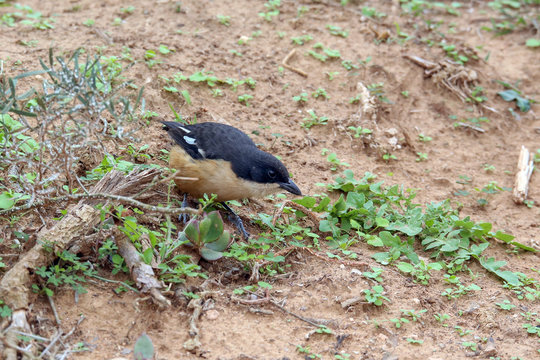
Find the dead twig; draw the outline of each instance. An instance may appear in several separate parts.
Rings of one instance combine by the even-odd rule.
[[[516,204],[523,204],[527,198],[529,183],[534,168],[533,163],[533,157],[528,149],[524,146],[522,146],[518,160],[516,177],[515,178],[515,183],[513,193],[513,199]]]
[[[114,237],[118,248],[119,253],[125,260],[130,272],[132,278],[143,293],[150,293],[155,303],[162,308],[167,308],[171,305],[170,301],[163,296],[159,291],[159,289],[163,288],[164,284],[156,278],[151,266],[143,262],[139,253],[131,241],[124,234],[117,230]]]
[[[90,193],[88,194],[72,194],[49,199],[45,199],[41,201],[27,204],[22,206],[0,211],[0,215],[7,215],[16,212],[26,210],[53,202],[59,202],[72,200],[91,199],[100,199],[113,200],[123,204],[127,204],[147,211],[173,215],[177,215],[185,213],[191,215],[197,215],[201,212],[197,209],[189,208],[168,208],[143,203],[130,197],[105,193]]]
[[[299,69],[288,64],[288,62],[291,58],[296,52],[296,49],[292,49],[283,60],[281,64],[282,64],[283,67],[288,69],[304,77],[308,77],[308,74],[305,72]]]

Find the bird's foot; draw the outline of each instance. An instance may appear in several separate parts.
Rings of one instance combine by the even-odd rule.
[[[178,218],[180,223],[186,224],[190,219],[190,215],[186,213],[181,213]],[[184,194],[184,197],[182,203],[182,208],[187,208],[189,204],[187,198],[187,194]]]
[[[241,233],[245,240],[249,239],[250,235],[246,230],[244,226],[243,222],[239,215],[234,212],[226,203],[222,202],[222,206],[229,212],[229,217],[228,215],[229,221],[230,221],[234,224],[239,231]]]

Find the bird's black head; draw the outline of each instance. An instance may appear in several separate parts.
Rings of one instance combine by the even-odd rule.
[[[236,162],[236,169],[233,162],[233,169],[241,178],[263,184],[276,184],[281,188],[296,195],[301,195],[301,191],[293,181],[289,178],[289,174],[284,164],[272,155],[263,151],[257,149],[257,151],[250,150],[249,152],[246,152],[241,160]]]

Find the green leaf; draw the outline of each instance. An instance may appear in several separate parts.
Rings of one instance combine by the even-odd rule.
[[[526,46],[529,47],[540,47],[540,39],[532,38],[526,40]]]
[[[212,250],[216,251],[221,252],[225,251],[229,243],[230,239],[230,234],[227,230],[221,234],[221,235],[216,241],[212,242],[206,244],[206,247]]]
[[[13,195],[8,192],[2,192],[0,195],[0,209],[6,210],[11,208],[14,206],[15,202]]]
[[[386,231],[379,232],[379,236],[385,246],[394,247],[400,246],[401,242],[399,236],[393,236],[390,232]]]
[[[376,217],[376,219],[375,219],[377,227],[381,227],[385,228],[389,225],[389,221],[387,219],[380,217]]]
[[[190,105],[192,104],[190,95],[188,91],[186,90],[182,90],[181,93],[183,96],[187,104]]]
[[[215,242],[223,233],[223,221],[218,211],[214,211],[209,213],[205,219],[209,221],[209,226],[205,235],[203,237],[201,229],[201,237],[205,243]]]
[[[200,243],[198,227],[198,223],[199,223],[196,219],[192,219],[186,226],[184,230],[184,232],[189,240],[192,244],[197,245]]]
[[[292,201],[309,209],[310,209],[314,207],[316,203],[316,199],[314,197],[306,196],[304,198],[298,199]]]
[[[200,248],[200,254],[205,260],[210,261],[214,261],[220,259],[223,255],[223,253],[218,251],[213,250],[207,247],[204,247]]]
[[[401,232],[409,236],[414,236],[418,234],[422,231],[422,227],[420,226],[413,225],[407,224],[398,221],[396,222],[391,224],[385,227],[386,230],[396,230]]]
[[[500,96],[506,101],[512,101],[516,99],[520,94],[514,90],[512,89],[507,90],[496,93]]]
[[[527,99],[520,97],[519,96],[516,100],[517,105],[519,109],[523,112],[528,112],[526,111],[530,110],[530,101]]]
[[[440,248],[440,251],[445,252],[453,252],[459,249],[460,239],[454,238],[452,239],[448,239],[448,240],[445,244],[445,245]]]
[[[412,272],[414,270],[414,266],[412,264],[404,262],[401,262],[396,265],[399,270],[403,272],[408,273]]]
[[[493,235],[495,238],[507,243],[509,243],[516,237],[510,234],[504,233],[499,230],[495,233]]]
[[[137,340],[134,346],[133,355],[136,360],[150,360],[154,358],[154,347],[152,342],[150,338],[144,332]]]
[[[145,264],[146,264],[150,265],[153,257],[153,249],[151,248],[147,248],[141,255]]]

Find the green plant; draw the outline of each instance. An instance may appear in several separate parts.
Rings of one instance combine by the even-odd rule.
[[[470,334],[474,331],[471,330],[465,329],[463,327],[459,326],[455,326],[454,328],[460,337],[462,337]]]
[[[496,303],[496,304],[500,309],[509,311],[516,307],[515,305],[514,305],[509,301],[505,299],[502,303]]]
[[[446,314],[443,314],[437,313],[438,314],[434,314],[434,318],[444,327],[449,327],[447,326],[449,325],[444,322],[450,318],[450,315]]]
[[[293,97],[293,101],[298,102],[299,104],[303,103],[303,104],[307,103],[308,99],[308,94],[306,92],[302,92],[302,93],[298,95]]]
[[[230,24],[231,17],[229,16],[221,15],[219,14],[216,16],[220,24],[227,26],[227,27],[231,25]]]
[[[97,272],[90,262],[81,262],[79,257],[72,253],[65,251],[58,254],[60,261],[58,264],[49,266],[50,267],[43,266],[36,269],[35,273],[43,279],[41,286],[37,284],[31,285],[34,292],[47,294],[46,295],[51,297],[54,293],[51,288],[58,287],[64,285],[70,285],[78,294],[86,293],[86,289],[80,284],[86,281],[84,276],[95,276]]]
[[[11,317],[12,313],[12,309],[6,305],[5,305],[4,301],[0,299],[0,317],[3,318],[7,318]]]
[[[380,283],[384,282],[383,281],[382,277],[383,269],[378,267],[371,267],[372,272],[364,272],[361,274],[367,278],[374,280]]]
[[[405,263],[407,262],[401,262],[396,265],[399,270],[412,276],[415,283],[418,282],[424,285],[428,285],[431,276],[430,271],[434,270],[438,271],[442,270],[443,266],[439,262],[427,263],[427,264],[422,260],[415,264]]]
[[[510,102],[515,101],[517,106],[520,110],[520,111],[525,112],[529,111],[531,106],[531,100],[522,97],[522,93],[514,89],[511,89],[507,90],[501,91],[497,93],[502,99],[508,102]]]
[[[387,162],[389,162],[391,160],[397,160],[397,157],[395,155],[388,153],[382,155],[382,159]]]
[[[356,127],[352,126],[350,126],[347,128],[355,133],[353,134],[354,138],[357,138],[362,137],[366,135],[372,134],[372,130],[366,128],[362,128],[361,126]]]
[[[380,19],[381,18],[386,16],[386,14],[382,12],[379,12],[377,9],[365,6],[361,9],[363,15],[367,17]]]
[[[264,5],[267,9],[267,11],[258,13],[258,15],[264,19],[265,20],[269,22],[273,20],[273,18],[279,15],[279,8],[281,5],[281,0],[268,0]]]
[[[126,6],[128,7],[123,8],[125,7],[120,8],[120,12],[127,15],[131,14],[135,11],[135,7],[133,6]]]
[[[365,298],[368,303],[373,305],[380,306],[383,304],[383,300],[386,301],[390,302],[390,299],[385,296],[384,295],[384,290],[383,286],[379,285],[375,285],[370,289],[364,289]]]
[[[426,153],[420,152],[416,152],[416,153],[418,157],[417,159],[416,157],[416,162],[420,162],[425,161],[428,159],[428,154]]]
[[[380,101],[382,101],[386,103],[390,103],[390,100],[385,96],[385,92],[383,87],[385,83],[375,83],[367,86],[368,91],[373,95],[377,97]]]
[[[348,167],[351,165],[347,163],[342,161],[337,158],[337,153],[333,152],[328,155],[327,160],[329,162],[334,165],[331,168],[332,171],[336,171],[339,167],[345,166]],[[329,150],[323,147],[322,151],[322,155],[326,155],[327,154]]]
[[[326,125],[328,120],[329,119],[325,116],[320,116],[320,117],[316,115],[314,110],[308,110],[307,112],[309,116],[309,118],[304,118],[302,124],[301,122],[301,127],[306,129],[310,129],[312,126],[317,125]]]
[[[303,45],[308,42],[312,41],[313,39],[312,35],[308,34],[307,34],[300,36],[291,38],[292,43],[298,45]]]
[[[325,61],[329,59],[340,58],[341,56],[340,51],[325,47],[322,43],[319,42],[314,45],[313,44],[313,49],[320,49],[323,53],[319,53],[313,50],[308,51],[308,54],[315,58],[316,59],[322,62],[327,62]]]
[[[223,256],[223,253],[229,244],[230,236],[229,232],[223,230],[223,222],[219,213],[220,212],[215,211],[208,214],[201,220],[192,219],[186,226],[183,232],[179,234],[180,241],[187,241],[196,248],[196,249],[203,258],[209,261],[217,260]]]
[[[238,100],[240,103],[244,103],[244,105],[250,107],[249,100],[253,99],[253,96],[248,94],[238,95]]]
[[[449,299],[453,299],[461,297],[463,295],[467,294],[471,291],[478,291],[482,289],[478,286],[473,284],[466,286],[462,284],[459,277],[452,275],[444,274],[445,281],[449,283],[454,285],[454,288],[448,288],[443,291],[441,295],[445,296]]]
[[[315,98],[323,97],[325,99],[329,99],[329,97],[325,89],[323,88],[319,88],[313,92],[312,95]]]
[[[348,36],[348,31],[342,29],[341,27],[333,25],[326,25],[326,29],[330,32],[331,35],[338,36],[345,38],[349,37]]]
[[[477,351],[478,347],[478,346],[476,342],[463,342],[462,345],[465,348],[467,348],[471,350],[472,351]]]

